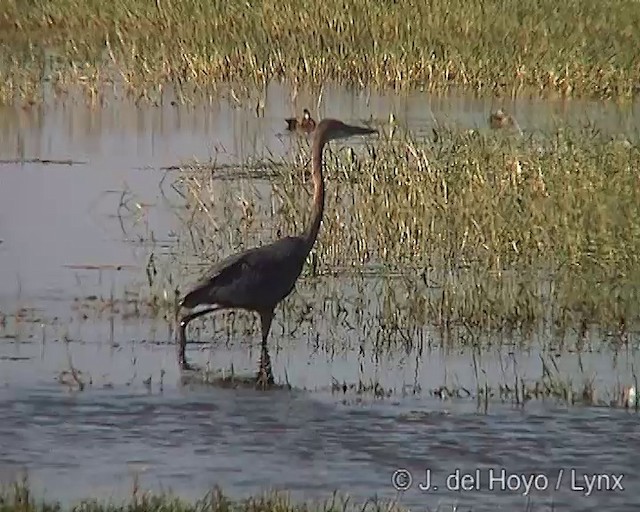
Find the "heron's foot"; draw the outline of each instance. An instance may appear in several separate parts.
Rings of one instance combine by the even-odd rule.
[[[264,390],[271,387],[275,384],[273,377],[270,371],[263,367],[261,367],[257,374],[256,379],[256,388]]]

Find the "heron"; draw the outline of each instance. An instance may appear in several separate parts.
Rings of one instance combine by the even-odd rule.
[[[311,116],[309,110],[305,108],[303,111],[303,115],[302,119],[290,118],[285,119],[287,126],[287,131],[300,131],[307,134],[311,133],[316,128],[316,124],[315,120]]]
[[[349,125],[335,119],[324,119],[317,126],[312,138],[312,178],[313,186],[312,213],[310,221],[302,234],[279,239],[267,245],[252,248],[229,256],[216,264],[183,296],[178,313],[184,309],[190,310],[180,317],[179,329],[178,362],[182,370],[192,369],[186,359],[186,329],[189,322],[205,314],[221,310],[241,309],[258,314],[261,322],[262,350],[257,381],[273,384],[267,346],[267,342],[276,306],[291,293],[318,235],[323,215],[325,190],[323,175],[323,148],[330,141],[358,135],[377,134],[377,130],[365,127]],[[197,307],[204,308],[196,311]]]

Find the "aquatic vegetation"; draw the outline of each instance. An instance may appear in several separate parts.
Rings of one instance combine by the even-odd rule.
[[[500,376],[486,383],[479,364],[480,379],[463,381],[467,392],[456,395],[456,383],[439,376],[420,383],[425,390],[442,387],[444,397],[523,403],[537,399],[596,405],[622,402],[613,386],[635,386],[633,362],[637,350],[638,238],[638,148],[636,141],[613,141],[589,127],[516,137],[501,131],[463,132],[437,125],[438,141],[418,139],[397,128],[395,135],[346,148],[336,143],[327,151],[327,210],[320,236],[294,294],[278,312],[274,326],[274,354],[302,346],[329,359],[353,355],[354,372],[339,384],[368,396],[395,397],[405,391],[399,382],[372,381],[374,362],[432,361],[429,350],[466,351],[457,355],[470,362],[469,349],[526,351],[575,356],[596,351],[626,360],[610,370],[620,376],[617,382],[592,367],[580,375],[574,368],[542,375],[535,362],[526,374]],[[82,276],[103,276],[100,281],[126,280],[126,288],[110,294],[108,289],[72,300],[71,315],[56,320],[18,300],[15,308],[4,308],[3,335],[11,340],[83,341],[84,332],[69,325],[103,324],[102,340],[109,346],[119,343],[117,327],[147,322],[150,330],[126,336],[135,344],[161,345],[173,367],[175,300],[204,267],[233,252],[302,230],[309,215],[310,190],[307,139],[294,137],[302,146],[282,157],[238,163],[236,167],[209,162],[184,166],[165,180],[179,195],[171,204],[181,228],[157,239],[150,227],[141,199],[125,191],[114,203],[124,235],[146,256],[137,268],[76,263],[64,270]],[[222,373],[223,383],[213,371],[206,379],[213,385],[243,386],[242,374],[257,361],[250,349],[258,346],[259,324],[252,315],[221,313],[194,326],[191,337],[200,364],[210,356],[210,369]],[[50,377],[73,389],[103,386],[104,379],[76,357]],[[215,356],[223,344],[251,354],[239,373]],[[330,382],[301,383],[294,377],[292,386],[318,386],[327,392]],[[273,372],[281,384],[291,368]],[[24,354],[7,349],[7,357]],[[593,370],[602,379],[593,383]]]
[[[619,368],[621,381],[602,385],[589,370],[566,375],[546,359],[551,354],[577,354],[604,350],[615,354],[637,350],[638,315],[635,306],[639,290],[638,188],[640,155],[637,145],[616,142],[587,127],[579,131],[560,127],[552,136],[511,137],[495,132],[464,132],[438,127],[438,141],[420,140],[405,134],[351,148],[332,147],[327,156],[327,209],[318,243],[308,259],[302,279],[276,324],[277,343],[306,342],[312,351],[322,350],[331,356],[352,351],[381,361],[403,354],[420,359],[431,346],[453,351],[465,347],[484,353],[488,348],[509,347],[515,351],[534,349],[543,356],[541,373],[505,375],[487,382],[478,366],[475,383],[463,390],[446,382],[430,393],[443,399],[475,399],[482,410],[497,400],[522,406],[531,400],[548,400],[562,403],[637,408],[625,394],[634,384],[635,369]],[[174,283],[188,282],[202,271],[200,267],[238,250],[302,230],[309,213],[309,192],[307,147],[278,161],[265,161],[232,171],[208,164],[184,166],[175,186],[185,199],[184,228],[172,268]],[[207,339],[230,340],[259,334],[253,318],[222,314],[204,324]],[[421,395],[423,390],[392,387],[364,380],[332,383],[331,392],[386,398],[408,392]],[[264,168],[264,174],[251,170],[256,167]]]
[[[176,85],[177,100],[185,100],[194,92],[210,92],[222,83],[232,82],[240,89],[274,80],[321,85],[330,80],[359,86],[418,88],[437,93],[457,86],[480,93],[560,95],[564,96],[629,97],[638,92],[640,77],[636,48],[640,47],[640,5],[632,0],[619,1],[608,6],[607,16],[602,16],[602,4],[594,0],[572,0],[559,4],[553,1],[504,3],[499,1],[465,2],[458,0],[436,0],[427,4],[402,0],[386,4],[374,1],[337,0],[300,2],[259,0],[241,3],[225,0],[160,1],[124,0],[109,6],[96,0],[56,0],[44,3],[8,0],[0,10],[0,39],[3,48],[0,58],[0,97],[7,101],[14,97],[29,102],[37,101],[45,87],[62,94],[71,84],[81,84],[95,100],[102,85],[119,84],[141,99],[153,97],[168,84]]]
[[[512,138],[474,132],[462,133],[441,129],[438,143],[400,136],[364,147],[363,151],[337,151],[329,155],[327,206],[322,232],[308,262],[306,283],[299,288],[302,295],[332,288],[331,276],[340,276],[342,289],[358,290],[340,300],[356,309],[372,311],[354,301],[376,296],[379,323],[372,331],[384,337],[385,327],[394,326],[417,344],[419,338],[416,333],[431,325],[445,330],[455,326],[473,330],[536,329],[540,322],[560,333],[571,327],[584,332],[595,325],[617,334],[632,332],[640,318],[635,306],[640,288],[640,236],[640,152],[637,146],[616,143],[587,128],[580,132],[560,128],[551,139]],[[259,194],[249,180],[238,180],[240,186],[214,179],[208,166],[185,169],[178,187],[183,190],[188,206],[189,253],[220,255],[284,234],[300,232],[308,213],[308,191],[301,181],[306,179],[304,151],[293,163],[274,165],[269,183],[262,183]],[[224,231],[213,214],[215,203],[217,212],[226,211]],[[266,193],[268,208],[258,198]],[[322,286],[317,286],[319,274],[324,274]],[[366,277],[376,275],[375,283]]]
[[[56,502],[39,500],[34,497],[26,479],[0,490],[0,512],[61,512],[65,510],[81,510],[87,512],[134,512],[138,511],[187,512],[193,511],[204,512],[328,512],[336,511],[347,512],[355,511],[360,512],[400,512],[404,509],[392,503],[382,501],[370,500],[366,503],[352,503],[348,496],[341,496],[336,493],[323,502],[295,503],[284,493],[273,492],[241,500],[233,500],[224,495],[221,489],[216,488],[197,501],[189,502],[178,498],[168,493],[153,493],[141,491],[134,480],[132,496],[127,500],[120,503],[112,502],[99,502],[89,498],[71,507],[64,507]]]

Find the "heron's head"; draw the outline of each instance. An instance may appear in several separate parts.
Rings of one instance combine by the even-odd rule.
[[[315,136],[320,138],[325,142],[332,140],[342,139],[357,135],[361,135],[378,134],[377,130],[364,127],[349,125],[335,119],[324,119],[316,126],[316,134]]]

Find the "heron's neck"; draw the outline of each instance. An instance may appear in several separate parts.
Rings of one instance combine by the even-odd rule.
[[[320,137],[314,138],[312,149],[312,178],[314,189],[312,208],[312,214],[310,222],[303,236],[306,242],[307,253],[310,252],[316,240],[320,228],[324,207],[324,195],[325,191],[322,170],[322,155],[324,144]]]

